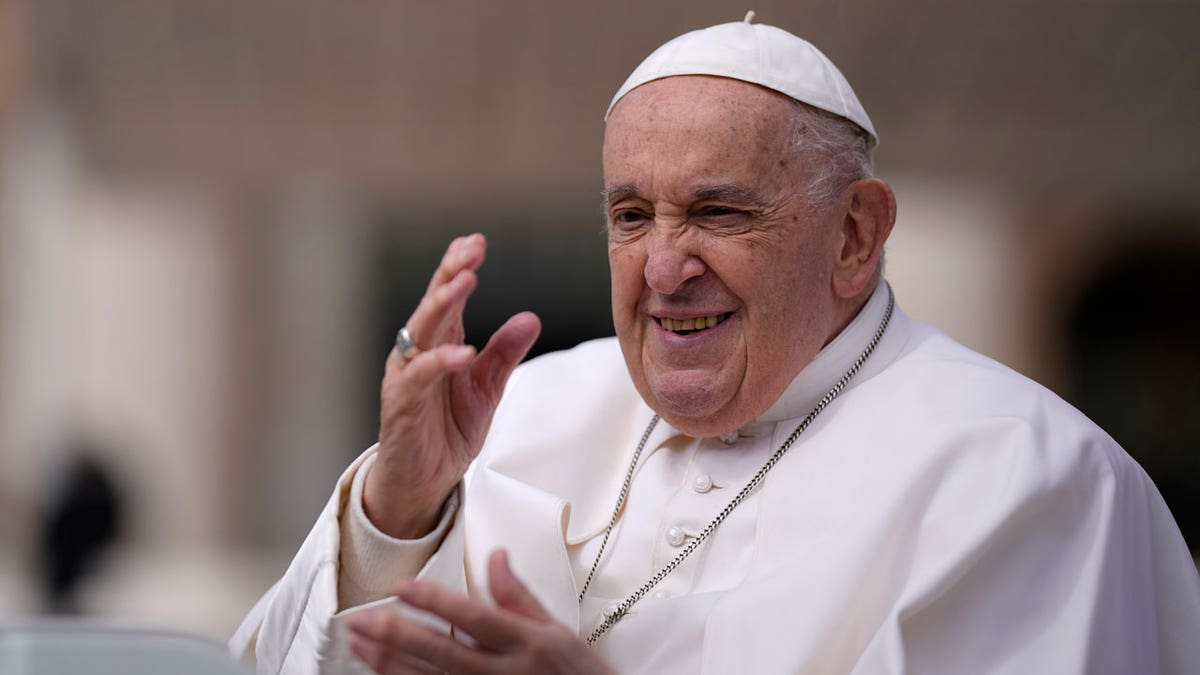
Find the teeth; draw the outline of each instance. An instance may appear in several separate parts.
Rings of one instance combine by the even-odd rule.
[[[681,331],[701,330],[713,327],[720,323],[724,320],[724,315],[712,315],[708,316],[685,319],[659,318],[660,324],[664,329],[676,332]]]

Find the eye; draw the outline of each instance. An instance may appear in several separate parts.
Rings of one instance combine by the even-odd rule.
[[[719,204],[703,205],[694,211],[692,218],[696,224],[711,232],[726,234],[739,234],[747,231],[752,228],[755,221],[754,212],[743,208]]]
[[[746,212],[733,207],[717,205],[703,207],[698,214],[703,217],[712,217],[717,218],[742,215]]]
[[[627,208],[621,208],[613,211],[610,217],[611,225],[612,229],[624,232],[632,231],[637,229],[643,224],[649,220],[649,215],[639,209]]]

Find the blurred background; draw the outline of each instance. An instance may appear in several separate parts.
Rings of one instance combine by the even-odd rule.
[[[741,19],[746,10],[809,39],[840,65],[882,135],[877,169],[897,190],[900,217],[888,254],[888,275],[905,310],[1052,388],[1098,421],[1153,475],[1195,551],[1200,545],[1200,56],[1200,2],[1142,0],[1045,0],[984,3],[756,0],[753,6],[710,0],[574,2],[539,0],[259,0],[0,0],[0,619],[74,611],[223,638],[287,564],[345,464],[374,440],[380,366],[450,237],[475,230],[490,234],[490,257],[468,316],[469,338],[479,344],[508,314],[534,308],[546,324],[539,352],[611,333],[599,161],[603,110],[627,74],[654,46],[686,30]]]

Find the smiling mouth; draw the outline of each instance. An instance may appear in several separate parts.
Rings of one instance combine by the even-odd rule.
[[[730,316],[733,312],[727,312],[722,314],[683,319],[675,319],[663,317],[657,319],[662,328],[677,334],[686,335],[711,328],[722,322]]]

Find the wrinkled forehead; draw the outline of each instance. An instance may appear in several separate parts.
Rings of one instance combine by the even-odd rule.
[[[781,180],[793,180],[797,103],[778,93],[752,84],[721,77],[687,75],[656,80],[628,93],[615,107],[606,127],[603,153],[606,188],[631,185],[647,191],[652,183],[661,188],[668,184],[685,191],[719,184],[772,185]]]

